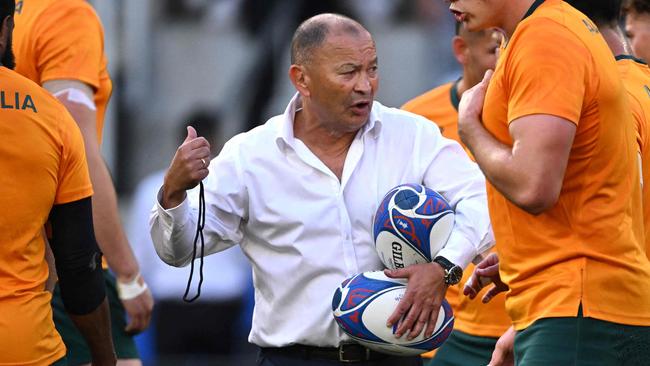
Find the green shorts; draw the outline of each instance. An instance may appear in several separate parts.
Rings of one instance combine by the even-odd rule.
[[[425,361],[425,366],[484,366],[488,364],[491,358],[497,339],[497,338],[475,336],[455,330],[453,330],[450,336],[438,350],[435,355],[431,360]]]
[[[623,325],[591,318],[583,318],[581,308],[577,317],[553,318],[540,319],[524,330],[517,332],[515,339],[515,357],[516,365],[533,366],[565,365],[580,366],[594,365],[603,366],[646,366],[650,364],[650,327]]]
[[[67,348],[67,365],[74,366],[91,363],[91,354],[83,337],[67,314],[64,308],[60,293],[58,282],[53,293],[52,301],[53,315],[56,328],[60,334]],[[126,317],[125,310],[117,294],[115,278],[108,270],[104,270],[104,276],[106,287],[106,293],[109,303],[111,319],[112,336],[114,345],[118,359],[139,359],[139,355],[133,337],[125,333],[124,329],[126,325]]]

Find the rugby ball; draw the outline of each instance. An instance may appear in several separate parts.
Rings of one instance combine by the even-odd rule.
[[[432,336],[425,338],[424,331],[417,337],[409,341],[405,333],[400,339],[394,336],[398,326],[387,327],[386,322],[395,309],[405,293],[407,281],[403,279],[396,279],[390,278],[380,271],[362,273],[347,279],[337,288],[333,297],[332,308],[335,320],[342,330],[352,338],[364,346],[373,350],[388,354],[402,356],[412,356],[433,350],[441,346],[448,337],[453,329],[454,319],[450,305],[444,299],[440,309]]]
[[[387,268],[392,269],[403,268],[410,265],[431,262],[446,243],[454,226],[454,211],[446,200],[438,193],[419,184],[404,184],[391,189],[383,198],[376,212],[373,222],[373,235],[376,249],[381,260]]]

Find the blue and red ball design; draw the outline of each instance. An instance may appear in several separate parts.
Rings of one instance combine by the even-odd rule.
[[[381,352],[403,356],[420,354],[437,348],[444,343],[453,329],[454,317],[450,306],[447,301],[443,300],[436,329],[431,337],[426,338],[422,335],[411,341],[407,341],[405,336],[399,339],[393,337],[397,327],[387,328],[385,324],[406,289],[406,281],[402,279],[394,279],[386,277],[382,272],[366,272],[354,276],[344,281],[337,289],[333,297],[332,308],[336,321],[343,331],[363,345]]]
[[[454,213],[448,202],[440,194],[420,184],[403,184],[392,189],[385,195],[378,208],[374,220],[373,235],[377,249],[385,265],[389,268],[399,268],[414,264],[407,259],[411,258],[418,263],[430,262],[446,242],[453,226]],[[383,231],[392,235],[382,235]],[[394,253],[397,249],[400,253]]]

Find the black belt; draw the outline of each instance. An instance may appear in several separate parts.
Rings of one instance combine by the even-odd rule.
[[[332,360],[347,363],[351,363],[380,360],[391,356],[373,351],[358,344],[350,343],[346,343],[336,347],[319,347],[303,345],[294,345],[277,348],[262,348],[262,352],[272,354],[282,355],[292,357],[306,359],[311,359]]]

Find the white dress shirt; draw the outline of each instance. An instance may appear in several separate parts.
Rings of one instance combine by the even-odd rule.
[[[262,347],[280,347],[292,344],[319,346],[336,346],[347,337],[335,323],[331,310],[331,300],[336,288],[344,279],[360,272],[384,269],[375,249],[372,236],[373,216],[384,194],[398,184],[419,182],[443,195],[455,210],[455,224],[448,242],[439,254],[464,267],[476,256],[493,245],[483,176],[458,143],[442,137],[436,125],[422,117],[374,102],[368,122],[358,132],[348,151],[340,181],[293,133],[294,116],[301,103],[297,94],[289,104],[284,114],[272,118],[263,125],[232,138],[209,166],[210,173],[205,180],[206,221],[204,230],[207,254],[218,252],[238,243],[252,264],[255,290],[255,305],[249,341]],[[165,210],[159,204],[153,207],[150,223],[151,233],[156,250],[163,261],[174,266],[186,266],[191,259],[198,209],[198,193],[196,189],[187,193],[189,198],[177,207]]]

